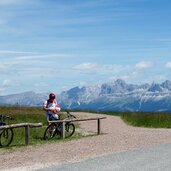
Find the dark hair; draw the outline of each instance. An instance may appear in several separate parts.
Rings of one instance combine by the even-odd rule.
[[[49,95],[49,99],[55,99],[56,97],[54,93],[50,93]]]

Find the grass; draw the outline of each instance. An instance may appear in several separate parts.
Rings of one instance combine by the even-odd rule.
[[[171,128],[171,113],[153,112],[154,113],[150,112],[114,112],[108,111],[110,112],[98,111],[100,112],[89,110],[82,110],[82,112],[86,112],[98,114],[103,114],[117,116],[121,117],[126,123],[133,126],[142,127],[160,128]],[[76,111],[78,110],[73,110],[73,112]]]
[[[114,112],[108,111],[110,112],[100,112],[107,115],[110,115],[117,116],[122,117],[120,118],[124,120],[123,121],[130,125],[139,127],[143,127],[160,128],[171,128],[171,113],[155,112]],[[92,111],[88,111],[88,112],[95,113],[100,113],[98,112]]]
[[[49,141],[47,141],[43,140],[43,138],[44,132],[47,126],[46,118],[45,116],[45,112],[41,109],[43,108],[33,107],[12,107],[2,106],[4,107],[0,107],[0,115],[8,115],[15,119],[13,120],[7,120],[6,122],[7,124],[26,123],[30,122],[31,123],[39,123],[39,122],[43,123],[43,127],[37,128],[31,128],[30,131],[30,143],[28,144],[33,145],[47,143],[60,142],[55,140]],[[25,146],[25,132],[24,128],[15,128],[17,129],[13,129],[14,133],[14,138],[12,144],[10,145],[10,149],[12,146],[13,148]],[[76,133],[72,137],[67,140],[69,140],[73,138],[77,138],[81,136],[80,135]],[[64,113],[63,114],[61,118],[63,118],[62,119],[66,117]],[[78,127],[77,123],[76,126],[77,127]]]
[[[134,126],[142,127],[146,127],[161,128],[171,128],[171,114],[169,113],[154,112],[154,113],[135,112],[130,112],[126,113],[122,113],[121,118],[127,123]]]
[[[43,140],[43,138],[44,132],[47,126],[46,123],[45,112],[41,109],[43,108],[33,107],[18,107],[20,106],[13,107],[1,106],[0,109],[0,114],[7,115],[8,115],[14,118],[14,120],[10,120],[6,121],[7,124],[24,123],[29,123],[27,122],[35,123],[39,123],[39,122],[43,123],[43,127],[39,128],[31,128],[30,131],[30,144],[33,145],[47,143],[54,143],[59,142],[62,140],[55,141],[57,140],[47,141]],[[104,114],[110,115],[119,116],[127,123],[134,126],[144,127],[165,128],[171,128],[171,114],[167,113],[153,113],[133,112],[126,112],[122,113],[118,112],[101,112]],[[14,129],[14,139],[11,145],[10,144],[10,149],[13,148],[25,146],[25,133],[24,128],[16,128],[18,129]],[[83,136],[79,133],[74,133],[74,136],[70,137],[71,138],[64,140],[67,141],[73,139],[77,139]],[[97,113],[100,114],[100,112],[88,111],[85,112]],[[63,112],[62,119],[66,117],[64,113],[66,112]],[[76,124],[76,128],[80,128],[78,124]]]

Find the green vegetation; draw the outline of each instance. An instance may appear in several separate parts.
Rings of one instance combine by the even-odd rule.
[[[128,113],[123,113],[121,114],[121,118],[127,123],[134,126],[142,127],[146,127],[161,128],[171,128],[171,114],[169,113],[163,113],[159,112],[151,113],[138,112],[134,113],[135,112],[132,112]]]
[[[155,112],[151,113],[153,112],[110,112],[112,111],[106,112],[100,112],[88,110],[84,110],[81,112],[86,112],[99,114],[103,114],[116,116],[120,116],[126,123],[131,125],[134,126],[143,127],[160,128],[171,128],[171,113]],[[73,111],[74,113],[74,110]]]
[[[46,143],[48,143],[59,142],[55,140],[55,139],[51,141],[47,141],[43,140],[43,138],[44,132],[47,126],[46,118],[45,117],[45,112],[41,109],[43,108],[33,107],[12,107],[2,106],[4,107],[0,107],[0,115],[8,115],[15,119],[13,120],[8,120],[4,121],[8,124],[25,123],[43,123],[43,127],[37,128],[31,128],[30,131],[30,144],[32,145]],[[24,128],[15,128],[17,129],[13,129],[14,133],[14,138],[12,144],[9,146],[12,147],[25,146],[25,132]],[[74,134],[74,136],[68,139],[77,138],[81,136],[78,134]],[[66,117],[64,112],[60,112],[63,113],[61,116],[62,119]],[[78,127],[78,125],[75,126]]]
[[[59,139],[57,142],[56,139],[55,139],[51,141],[47,141],[43,140],[43,138],[44,132],[47,126],[45,115],[45,112],[41,109],[43,108],[33,107],[22,107],[16,106],[18,107],[1,106],[0,109],[0,115],[8,115],[14,118],[14,120],[7,120],[6,122],[7,124],[24,123],[29,123],[27,122],[35,123],[39,123],[39,122],[43,123],[43,127],[39,128],[31,128],[30,131],[30,144],[33,145],[37,144],[48,143],[59,142]],[[153,113],[133,112],[123,112],[125,113],[117,112],[99,112],[89,111],[85,111],[83,112],[88,112],[100,114],[101,113],[109,115],[119,116],[127,123],[134,126],[144,127],[165,128],[171,128],[171,114],[167,113]],[[18,128],[14,129],[14,139],[10,147],[18,147],[25,146],[25,135],[24,137],[25,132],[24,128]],[[80,138],[81,134],[80,133],[76,133],[73,137],[69,138],[69,140],[75,138]],[[60,112],[62,113],[61,118],[63,120],[66,116],[66,112]],[[76,128],[80,127],[77,123]]]
[[[31,122],[32,123],[39,123],[39,122],[43,123],[43,127],[39,128],[31,128],[30,131],[30,144],[44,143],[43,142],[43,137],[44,131],[46,127],[46,120],[44,112],[43,113],[42,108],[30,107],[11,107],[3,106],[5,107],[0,107],[0,114],[3,115],[8,115],[15,119],[13,120],[8,120],[4,121],[8,124],[25,123]],[[11,147],[20,146],[24,146],[25,144],[25,132],[24,128],[15,128],[17,129],[13,129],[14,133],[14,138],[12,144],[9,146]]]

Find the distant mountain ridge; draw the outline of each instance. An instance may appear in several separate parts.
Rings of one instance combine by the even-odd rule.
[[[167,80],[160,84],[155,83],[139,85],[135,84],[129,84],[122,80],[120,79],[114,81],[100,85],[96,85],[83,87],[79,88],[80,87],[75,87],[67,91],[64,91],[58,95],[58,102],[63,108],[72,109],[90,110],[101,111],[163,111],[167,112],[171,111],[171,81]],[[48,93],[25,92],[23,93],[5,96],[0,96],[0,105],[12,105],[33,106],[42,106],[43,102],[48,98]]]
[[[65,108],[78,109],[90,110],[103,111],[171,111],[171,81],[167,80],[160,84],[155,83],[149,84],[138,85],[134,84],[128,84],[124,81],[120,79],[117,80],[109,83],[105,83],[99,86],[90,86],[81,88],[77,87],[73,88],[68,91],[62,92],[60,95],[60,103]]]
[[[15,94],[3,96],[0,96],[0,105],[6,105],[19,106],[17,105],[22,106],[41,106],[43,104],[44,100],[48,98],[48,94],[46,93],[36,93],[32,91],[27,91],[29,92],[26,92]]]

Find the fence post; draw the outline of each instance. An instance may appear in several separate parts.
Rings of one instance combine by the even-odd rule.
[[[99,135],[101,131],[100,128],[100,119],[98,119],[97,122],[97,131]]]
[[[29,125],[25,126],[25,144],[28,145],[29,143],[29,133],[30,135]]]
[[[62,138],[65,139],[65,121],[63,121],[62,124]]]

